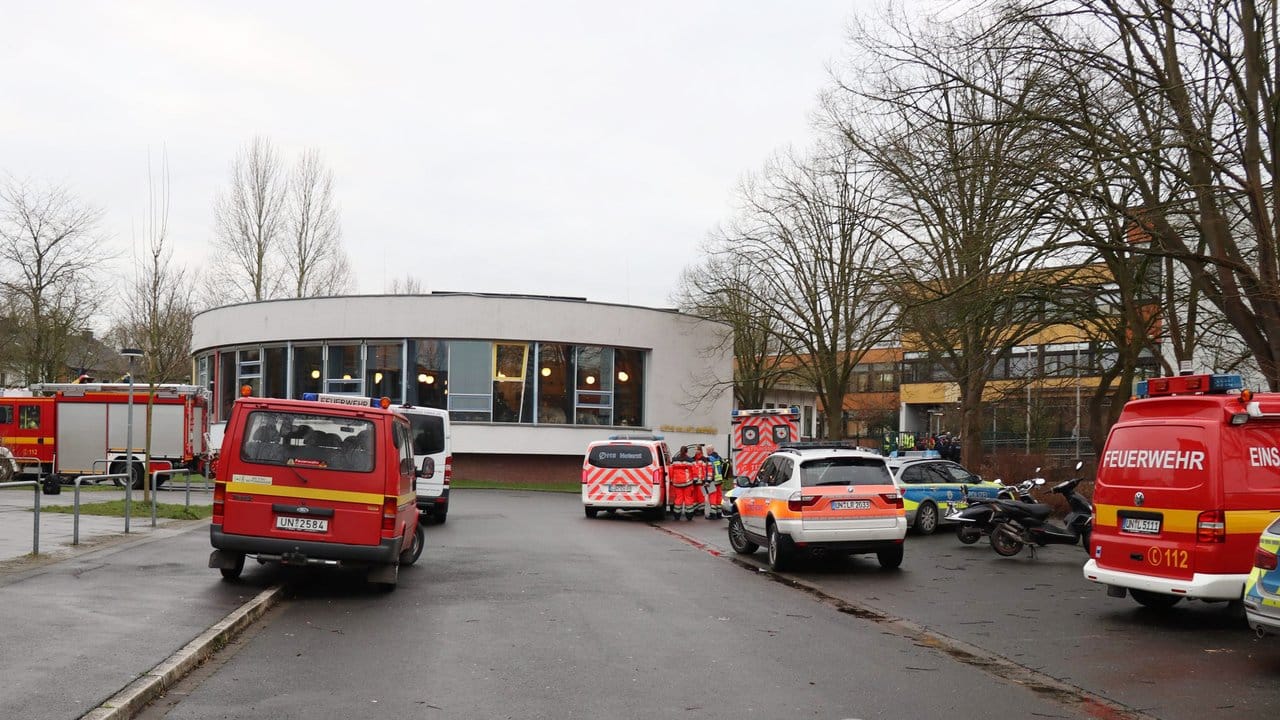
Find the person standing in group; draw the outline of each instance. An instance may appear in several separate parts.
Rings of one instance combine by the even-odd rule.
[[[698,445],[694,451],[692,459],[692,475],[693,483],[690,494],[693,505],[689,519],[692,520],[692,516],[703,516],[705,512],[705,503],[704,484],[707,476],[710,472],[710,466],[703,454],[702,448]]]
[[[683,517],[687,520],[692,520],[695,494],[700,494],[693,475],[695,467],[695,463],[691,463],[682,449],[681,454],[676,456],[685,455],[685,460],[673,459],[670,468],[670,482],[672,490],[672,507],[673,519],[678,520]]]
[[[706,459],[710,466],[710,478],[706,484],[707,518],[715,520],[722,519],[722,484],[727,468],[727,464],[717,452],[713,446],[707,445],[706,450],[707,454]]]
[[[669,493],[667,497],[667,512],[675,519],[680,519],[684,509],[677,510],[677,499],[683,499],[683,491],[675,483],[676,474],[684,474],[688,468],[683,466],[679,473],[675,472],[676,463],[689,463],[691,459],[685,446],[680,446],[675,456],[671,458]]]

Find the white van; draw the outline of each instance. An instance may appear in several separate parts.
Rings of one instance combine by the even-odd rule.
[[[392,408],[405,415],[410,422],[412,431],[415,466],[420,468],[425,457],[432,457],[435,471],[430,477],[419,477],[417,483],[417,506],[424,517],[430,515],[437,523],[444,523],[447,517],[449,502],[449,491],[452,473],[452,456],[450,422],[448,412],[442,409],[405,405]]]

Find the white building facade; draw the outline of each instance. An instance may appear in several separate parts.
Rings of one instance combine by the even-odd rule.
[[[219,307],[194,318],[192,345],[195,382],[211,390],[216,418],[225,420],[243,385],[256,397],[298,398],[312,391],[392,398],[392,402],[437,407],[450,411],[456,477],[497,477],[516,471],[510,461],[525,457],[544,470],[534,474],[562,477],[579,465],[588,442],[622,432],[651,432],[663,435],[671,447],[692,442],[715,442],[727,436],[731,406],[732,346],[719,341],[728,328],[677,311],[588,302],[577,298],[451,293],[423,295],[357,296],[276,300]]]

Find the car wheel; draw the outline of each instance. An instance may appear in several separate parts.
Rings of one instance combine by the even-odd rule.
[[[962,523],[957,525],[955,531],[958,539],[965,544],[974,544],[981,538],[982,534],[980,529],[968,524]]]
[[[652,522],[659,522],[665,520],[665,510],[662,506],[649,509],[645,514],[646,519]]]
[[[234,581],[239,578],[243,571],[245,560],[245,555],[238,554],[234,565],[230,568],[220,568],[220,572],[223,579],[227,581]]]
[[[585,516],[588,518],[596,518],[598,511],[596,508],[588,507],[584,507]]]
[[[752,554],[758,550],[760,546],[748,539],[744,526],[740,517],[736,516],[730,519],[728,527],[728,534],[731,547],[737,554],[748,555]]]
[[[421,522],[416,526],[413,538],[413,542],[410,548],[401,553],[400,558],[400,564],[403,566],[410,566],[416,563],[422,553],[425,543],[425,532]]]
[[[1016,555],[1023,549],[1023,543],[1005,525],[1000,525],[991,532],[990,539],[991,546],[997,554],[1006,557],[1011,557]]]
[[[1180,596],[1140,590],[1131,588],[1130,593],[1134,600],[1144,607],[1160,610],[1171,608],[1181,600]]]
[[[778,531],[776,524],[769,524],[768,529],[768,557],[770,568],[775,571],[785,571],[790,565],[793,553],[793,547],[790,538]]]
[[[929,535],[934,533],[938,526],[939,519],[937,506],[931,502],[925,502],[918,507],[915,519],[915,529],[918,534],[923,535]]]
[[[881,550],[876,553],[877,559],[882,569],[887,570],[891,570],[899,568],[904,558],[904,545],[895,545],[894,547]]]

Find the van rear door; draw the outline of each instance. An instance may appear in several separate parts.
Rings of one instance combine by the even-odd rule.
[[[1114,426],[1099,464],[1097,487],[1094,494],[1095,528],[1091,549],[1099,566],[1109,569],[1188,580],[1209,561],[1199,556],[1212,553],[1214,548],[1197,544],[1197,530],[1201,512],[1221,507],[1221,494],[1213,480],[1220,457],[1209,449],[1220,428],[1216,423],[1143,422]]]
[[[337,414],[311,413],[249,406],[236,409],[248,414],[241,427],[233,457],[221,458],[227,474],[224,529],[227,533],[356,545],[379,545],[381,538],[384,483],[379,467],[398,458],[377,458],[377,447],[391,447],[390,443],[375,443],[377,433],[390,431],[383,419]]]
[[[606,507],[658,507],[662,501],[663,472],[652,447],[647,444],[622,443],[597,444],[589,448],[583,470],[583,499],[585,504]]]

